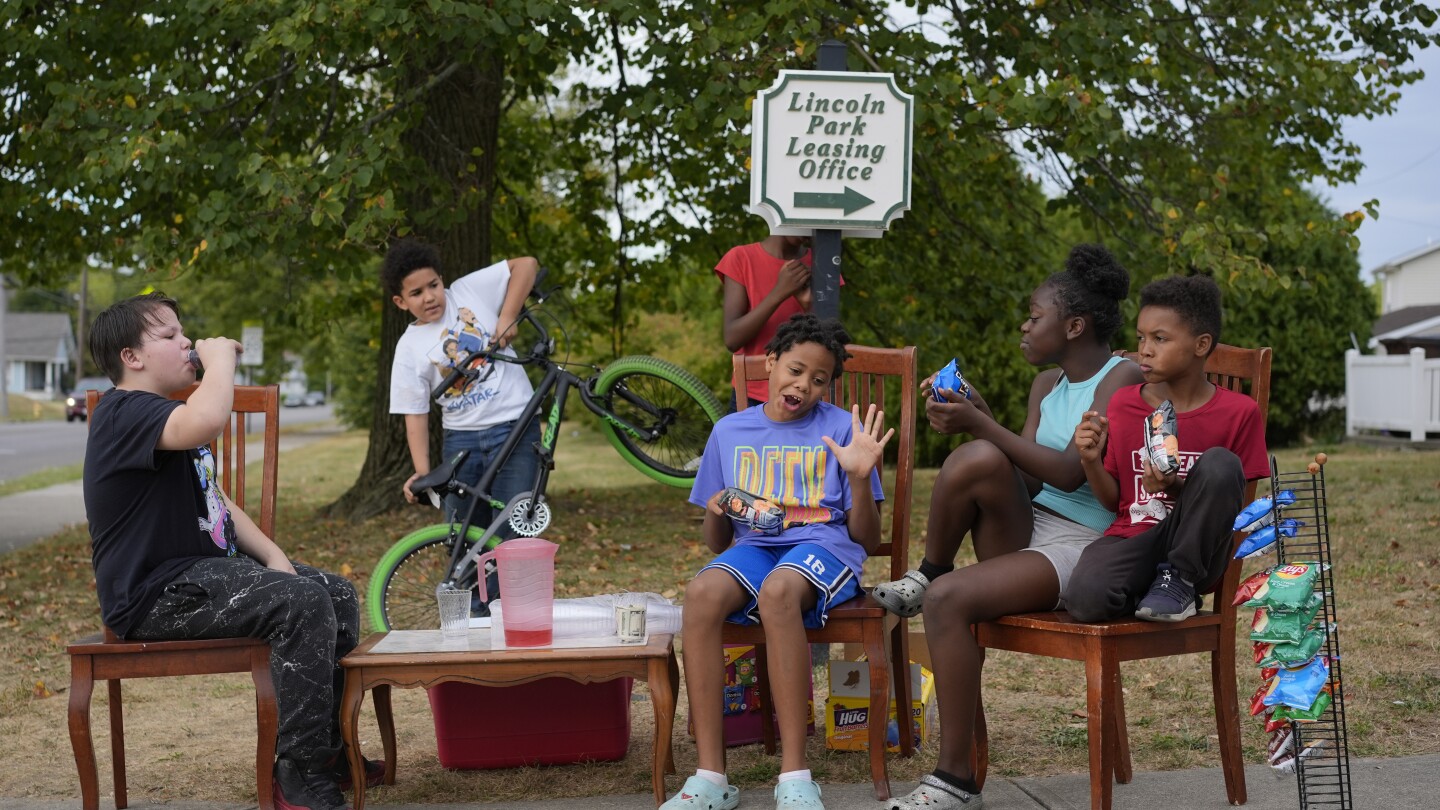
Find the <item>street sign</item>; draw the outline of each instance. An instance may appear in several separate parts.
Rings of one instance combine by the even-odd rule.
[[[848,235],[877,237],[910,207],[912,155],[913,97],[897,88],[893,74],[837,71],[782,71],[776,83],[759,94],[753,107],[751,211],[765,218],[774,234],[809,235],[813,229],[841,229]]]
[[[249,321],[242,323],[242,339],[243,351],[239,358],[239,364],[243,366],[257,366],[263,364],[263,326],[260,322]]]

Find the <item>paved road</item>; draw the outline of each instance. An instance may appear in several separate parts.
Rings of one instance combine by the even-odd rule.
[[[0,498],[0,553],[17,549],[52,535],[64,528],[85,521],[82,484],[79,479],[40,489],[27,491]],[[280,449],[282,453],[313,441],[340,433],[341,429],[332,421],[312,423],[308,429],[283,432],[280,437]],[[286,409],[282,414],[282,425],[294,424],[288,417],[293,411],[329,411],[328,407]]]
[[[73,465],[83,462],[86,434],[86,422],[52,421],[0,423],[0,483],[52,467]],[[322,406],[283,408],[280,419],[282,426],[332,421],[334,409],[328,404]],[[263,429],[263,417],[254,417],[250,430]]]

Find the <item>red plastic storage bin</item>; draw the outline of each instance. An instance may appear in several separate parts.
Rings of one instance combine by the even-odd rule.
[[[481,769],[624,759],[629,744],[631,678],[584,685],[558,676],[504,688],[457,682],[445,682],[427,689],[435,725],[439,760],[444,768]]]

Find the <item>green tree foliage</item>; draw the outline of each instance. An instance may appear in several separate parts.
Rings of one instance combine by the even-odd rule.
[[[1343,116],[1387,114],[1417,72],[1408,66],[1415,50],[1433,41],[1434,11],[1415,2],[1134,2],[1102,7],[1052,3],[813,0],[683,3],[672,0],[491,0],[315,0],[62,3],[16,0],[0,8],[8,51],[0,71],[0,211],[7,222],[0,250],[6,272],[33,283],[64,278],[80,260],[137,268],[163,288],[174,277],[244,275],[308,338],[342,341],[314,351],[337,362],[371,428],[371,448],[350,513],[388,506],[408,465],[398,421],[384,412],[389,361],[404,321],[372,288],[374,259],[394,234],[417,233],[440,244],[451,277],[500,255],[537,254],[576,301],[568,323],[580,339],[599,334],[604,354],[654,344],[656,333],[635,334],[641,313],[683,313],[715,334],[706,377],[718,385],[726,376],[713,265],[728,246],[762,237],[760,220],[747,213],[750,100],[784,69],[812,68],[818,44],[831,37],[848,43],[850,69],[890,71],[917,98],[914,207],[883,240],[846,240],[844,315],[861,342],[920,345],[926,371],[958,354],[1005,422],[1017,426],[1031,374],[1014,346],[1024,300],[1076,240],[1103,241],[1113,247],[1141,283],[1166,272],[1214,273],[1238,306],[1298,283],[1326,301],[1349,290],[1343,260],[1361,213],[1286,210],[1284,190],[1305,182],[1353,180],[1362,157],[1337,126]],[[1320,372],[1296,365],[1296,385],[1324,391]],[[1305,253],[1317,239],[1335,250]]]

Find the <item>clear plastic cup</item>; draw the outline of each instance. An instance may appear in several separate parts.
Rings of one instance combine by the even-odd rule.
[[[642,594],[623,593],[616,596],[614,609],[616,622],[617,635],[622,644],[640,644],[645,642],[647,635],[646,622],[648,605],[646,597]]]
[[[442,634],[446,637],[463,637],[468,633],[470,617],[471,593],[470,589],[437,589],[436,593]]]

